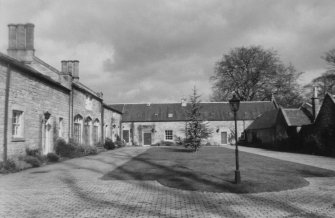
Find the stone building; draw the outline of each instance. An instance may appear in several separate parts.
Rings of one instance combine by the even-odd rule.
[[[300,108],[289,109],[280,107],[280,108],[266,112],[260,116],[246,129],[246,135],[248,144],[249,143],[260,145],[266,147],[276,147],[287,148],[289,145],[291,149],[295,149],[291,146],[296,146],[299,140],[299,135],[300,131],[303,126],[310,125],[312,122],[308,115]]]
[[[9,24],[9,39],[7,55],[0,53],[0,142],[0,160],[5,159],[9,156],[22,155],[27,147],[39,148],[43,154],[53,152],[55,140],[59,137],[63,138],[68,141],[71,137],[79,143],[84,143],[92,146],[101,142],[107,137],[113,137],[120,134],[119,131],[120,112],[104,104],[102,93],[95,92],[83,84],[79,80],[79,61],[75,60],[65,61],[61,61],[61,72],[35,56],[34,41],[34,24]]]
[[[327,92],[321,105],[319,103],[319,99],[315,93],[312,101],[315,106],[312,106],[312,110],[316,111],[313,114],[314,122],[310,125],[304,127],[301,132],[301,144],[305,150],[315,153],[330,156],[335,156],[335,99],[333,95]]]
[[[184,131],[186,118],[184,111],[189,106],[184,100],[180,103],[152,104],[114,104],[109,106],[116,110],[122,112],[121,129],[122,138],[126,141],[128,145],[151,145],[163,142],[173,142],[179,137],[183,139],[185,135]],[[213,145],[227,144],[234,138],[234,117],[228,102],[212,102],[208,103],[201,103],[202,109],[201,113],[202,119],[207,121],[209,127],[213,133],[207,142]],[[277,106],[274,101],[256,101],[254,102],[241,102],[239,111],[237,113],[237,124],[239,136],[243,138],[241,134],[258,116],[269,110],[274,110]]]

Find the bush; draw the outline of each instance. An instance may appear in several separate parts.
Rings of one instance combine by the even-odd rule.
[[[117,140],[115,143],[116,146],[118,147],[122,147],[126,146],[126,142],[123,140]]]
[[[162,141],[160,144],[160,146],[172,146],[176,144],[174,142],[166,141]]]
[[[98,151],[96,147],[88,146],[80,146],[78,147],[83,147],[81,148],[85,151],[81,154],[85,156],[88,155],[95,155],[99,152]]]
[[[48,152],[47,157],[48,162],[58,162],[59,160],[59,156],[57,154],[53,153],[49,153]]]
[[[33,168],[34,167],[40,167],[41,165],[41,161],[36,157],[30,156],[26,156],[24,159],[25,162],[31,164]]]
[[[104,148],[108,150],[112,150],[116,148],[115,144],[110,138],[106,138],[104,145]]]
[[[72,140],[71,139],[69,143],[65,143],[67,142],[62,138],[60,138],[56,140],[55,149],[56,154],[57,154],[63,157],[72,157],[74,156],[77,149],[76,148],[78,145]]]
[[[40,155],[40,150],[37,148],[26,148],[26,154],[27,156],[31,156],[36,157]]]
[[[14,160],[11,159],[7,159],[9,160],[0,163],[0,169],[1,171],[10,172],[16,172],[17,170],[16,164]]]

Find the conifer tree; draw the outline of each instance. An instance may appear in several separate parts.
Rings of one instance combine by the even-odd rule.
[[[201,140],[206,139],[211,135],[211,131],[208,126],[206,122],[203,121],[201,114],[201,106],[199,98],[201,97],[197,93],[197,91],[195,87],[193,89],[193,93],[190,97],[189,100],[190,104],[188,106],[185,111],[186,119],[187,120],[185,124],[185,147],[190,147],[195,151],[196,151],[200,148],[201,144]]]

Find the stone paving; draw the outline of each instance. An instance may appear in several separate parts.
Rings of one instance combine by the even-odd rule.
[[[143,152],[148,148],[124,148],[99,154],[100,155],[69,160],[61,163],[28,170],[18,173],[0,176],[0,217],[109,217],[335,217],[335,178],[307,178],[311,185],[298,189],[278,192],[251,194],[237,194],[184,191],[166,187],[155,181],[113,180],[101,180],[103,175],[128,161],[133,157]]]

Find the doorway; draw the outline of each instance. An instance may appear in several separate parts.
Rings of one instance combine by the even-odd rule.
[[[152,141],[151,133],[143,133],[144,145],[151,145]]]
[[[221,132],[221,144],[227,144],[228,140],[227,139],[227,132]]]

